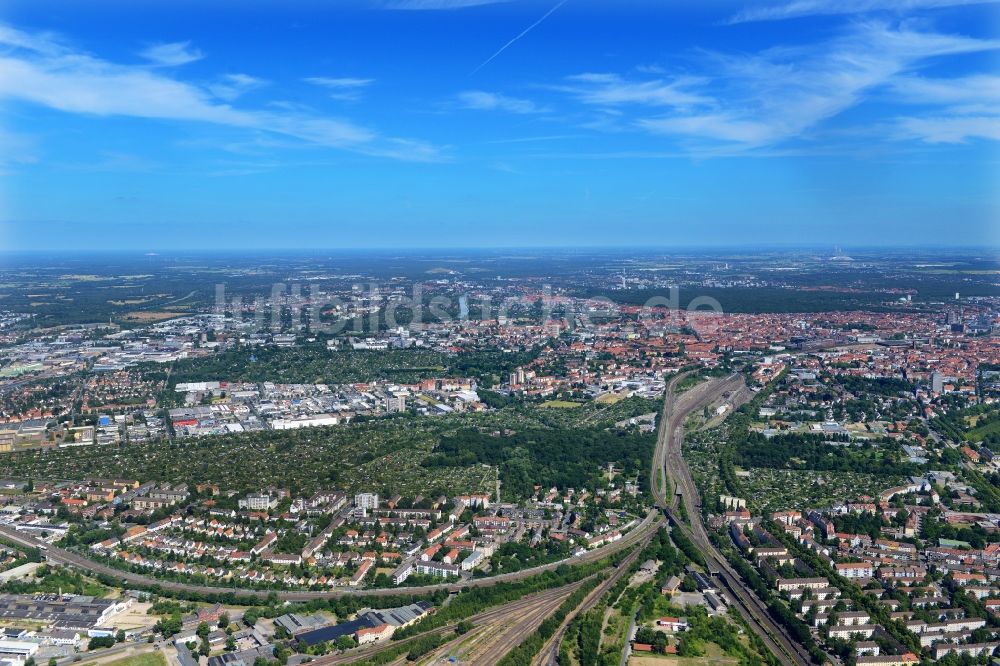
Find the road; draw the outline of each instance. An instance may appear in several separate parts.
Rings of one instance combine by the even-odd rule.
[[[469,618],[479,632],[495,634],[488,640],[484,640],[475,653],[475,664],[493,664],[533,633],[544,619],[553,613],[564,600],[589,577],[568,585],[527,596],[513,602],[484,611]],[[627,556],[609,578],[598,585],[566,620],[543,650],[544,655],[549,647],[554,660],[567,624],[576,614],[592,607],[597,601],[628,569],[643,550],[641,546]],[[168,581],[161,581],[120,571],[109,566],[53,546],[47,546],[46,555],[49,562],[85,569],[92,573],[106,573],[119,578],[138,577],[164,587],[171,587]],[[396,641],[376,644],[370,648],[317,658],[311,663],[317,666],[331,666],[365,659],[406,642]],[[644,546],[664,521],[657,512],[652,512],[628,535],[633,535],[627,546],[640,542]],[[0,534],[25,546],[37,547],[39,541],[0,525]],[[373,590],[368,593],[397,594],[412,591],[424,591],[442,586],[429,586],[418,588],[391,588],[387,590]],[[497,582],[514,578],[498,576],[490,579],[476,579],[465,584]],[[235,591],[227,588],[203,588],[199,586],[175,584],[186,590],[193,588],[229,592]],[[454,625],[449,625],[420,634],[424,636],[450,631]],[[603,548],[585,554],[603,557],[609,552]],[[285,593],[288,596],[317,593]],[[327,597],[332,593],[318,593]],[[625,543],[627,537],[616,543]],[[457,639],[444,647],[450,647]]]
[[[683,455],[682,446],[685,421],[690,414],[709,405],[727,394],[734,395],[744,387],[742,375],[735,374],[723,379],[712,379],[697,385],[680,396],[674,395],[674,382],[668,386],[655,454],[654,461],[674,490],[675,496],[668,498],[664,487],[657,481],[659,472],[654,473],[654,494],[657,505],[670,516],[673,528],[683,531],[700,551],[725,587],[737,609],[775,656],[784,664],[809,664],[810,654],[792,639],[783,628],[771,618],[764,603],[754,594],[710,540],[701,517],[701,499]],[[690,527],[679,519],[676,512],[680,500],[691,520]]]
[[[402,594],[425,594],[441,589],[457,591],[467,587],[488,587],[498,583],[520,580],[542,572],[555,569],[563,564],[575,566],[596,561],[638,543],[651,536],[664,520],[658,511],[650,511],[640,523],[618,541],[574,557],[518,571],[485,578],[476,578],[458,583],[429,585],[420,587],[398,587],[373,589],[343,588],[320,591],[273,591],[280,600],[287,601],[306,601],[314,599],[352,595],[373,596],[392,596]],[[31,536],[16,531],[8,526],[0,526],[0,535],[25,547],[39,548],[45,547],[46,559],[52,563],[72,567],[96,574],[104,574],[134,585],[150,586],[155,585],[165,590],[193,594],[220,594],[233,593],[243,596],[251,596],[261,599],[266,598],[272,591],[193,584],[157,579],[147,575],[123,570],[56,546],[47,544]]]
[[[638,615],[641,609],[640,607],[633,615],[626,633],[626,640],[620,661],[620,666],[627,666],[632,650],[632,642],[637,630],[637,625]]]

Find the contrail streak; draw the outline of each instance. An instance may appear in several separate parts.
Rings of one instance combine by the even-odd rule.
[[[568,0],[561,0],[542,16],[510,40],[473,70],[470,75],[476,73],[496,58],[512,45],[540,24],[559,8],[565,4]]]

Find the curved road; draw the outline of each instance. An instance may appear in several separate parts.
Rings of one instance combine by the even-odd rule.
[[[147,575],[123,570],[78,554],[43,542],[5,526],[0,526],[0,535],[25,547],[45,548],[46,559],[53,563],[76,568],[93,573],[103,574],[134,584],[149,586],[155,585],[165,590],[201,594],[220,594],[233,593],[243,596],[265,598],[273,592],[283,601],[306,601],[314,599],[353,595],[368,596],[388,596],[404,594],[422,594],[439,590],[458,591],[467,587],[488,587],[498,583],[520,580],[542,572],[555,569],[563,564],[575,566],[595,561],[640,542],[655,531],[663,521],[658,513],[653,511],[619,541],[585,553],[579,556],[515,572],[484,578],[476,578],[458,583],[446,583],[415,587],[400,587],[369,589],[352,588],[317,591],[258,590],[242,588],[202,585],[157,579]]]

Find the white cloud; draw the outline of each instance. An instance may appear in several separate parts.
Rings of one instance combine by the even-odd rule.
[[[979,74],[947,79],[940,78],[900,77],[892,83],[892,89],[899,99],[914,105],[941,107],[932,114],[915,117],[904,117],[896,119],[896,138],[921,140],[927,143],[963,143],[971,139],[981,139],[1000,140],[1000,76]]]
[[[899,99],[914,104],[928,104],[973,105],[990,104],[1000,106],[1000,76],[979,74],[947,79],[939,78],[899,77],[892,82],[892,89]]]
[[[45,33],[33,35],[15,29],[0,23],[0,44],[9,48],[21,49],[47,55],[54,55],[66,51],[57,42],[53,36]]]
[[[859,14],[878,12],[887,12],[903,14],[917,10],[976,4],[990,4],[998,0],[795,0],[791,2],[751,6],[742,10],[729,19],[729,23],[737,23],[782,20],[817,15]]]
[[[532,114],[544,112],[544,109],[540,107],[530,100],[512,97],[485,91],[472,90],[459,93],[457,97],[459,103],[463,108],[475,110],[500,111],[517,114]]]
[[[121,65],[68,49],[57,42],[4,27],[0,32],[0,97],[39,105],[65,112],[101,116],[122,116],[173,121],[192,121],[278,134],[310,144],[402,159],[429,159],[436,155],[436,147],[416,141],[386,137],[349,121],[301,111],[279,111],[236,107],[218,100],[210,91],[147,67]],[[232,75],[228,85],[246,87],[260,82],[246,75]]]
[[[754,55],[739,57],[713,55],[714,71],[699,84],[682,85],[683,92],[701,96],[706,100],[690,109],[674,110],[657,117],[638,117],[634,122],[640,128],[657,133],[692,139],[742,144],[745,148],[756,148],[809,137],[822,123],[861,103],[875,91],[891,88],[893,82],[935,57],[1000,49],[1000,40],[984,40],[955,35],[916,31],[907,27],[894,28],[882,23],[869,22],[856,25],[846,34],[827,43],[794,48],[773,48]],[[645,101],[641,95],[612,97],[638,103]]]
[[[509,2],[511,0],[392,0],[383,5],[387,9],[420,11],[425,10],[454,10]]]
[[[346,101],[355,101],[360,99],[362,90],[373,84],[375,80],[371,78],[333,77],[306,77],[304,81],[313,85],[319,86],[328,90],[331,98]]]
[[[899,139],[918,139],[927,143],[937,144],[942,143],[963,143],[970,139],[980,138],[1000,141],[1000,113],[991,115],[967,115],[948,117],[936,117],[902,118],[898,120]]]
[[[641,104],[655,106],[669,106],[680,107],[691,106],[708,102],[709,97],[690,91],[691,87],[704,83],[704,79],[689,77],[683,77],[670,81],[660,78],[641,81],[629,81],[617,74],[605,73],[584,73],[568,77],[569,85],[554,86],[556,90],[572,94],[585,103],[603,106],[615,106],[629,104]]]
[[[202,59],[203,55],[199,50],[191,48],[189,41],[156,44],[152,45],[140,52],[142,57],[159,66],[178,66],[186,64]]]
[[[375,79],[367,78],[357,78],[343,77],[339,78],[321,77],[308,77],[303,80],[315,85],[333,89],[353,89],[367,87],[373,83]]]
[[[83,55],[74,55],[53,60],[47,59],[34,61],[10,56],[0,57],[0,95],[30,102],[67,112],[100,115],[124,115],[137,117],[203,121],[251,127],[254,123],[252,114],[212,102],[208,96],[194,86],[142,69],[118,66]]]
[[[641,127],[657,133],[690,136],[745,144],[753,146],[770,142],[775,139],[776,129],[772,124],[739,117],[731,113],[709,113],[700,115],[646,119],[641,119],[636,123]]]
[[[219,81],[208,85],[208,90],[217,97],[226,101],[232,101],[250,91],[267,85],[267,81],[245,74],[237,73],[224,75]]]

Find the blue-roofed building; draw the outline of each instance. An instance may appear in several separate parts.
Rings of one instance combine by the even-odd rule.
[[[433,605],[425,601],[420,601],[406,606],[390,609],[362,611],[355,619],[339,624],[301,633],[296,636],[296,640],[300,640],[310,646],[325,642],[335,641],[342,636],[354,636],[358,630],[372,628],[387,624],[396,629],[412,624],[424,616],[432,610]]]

